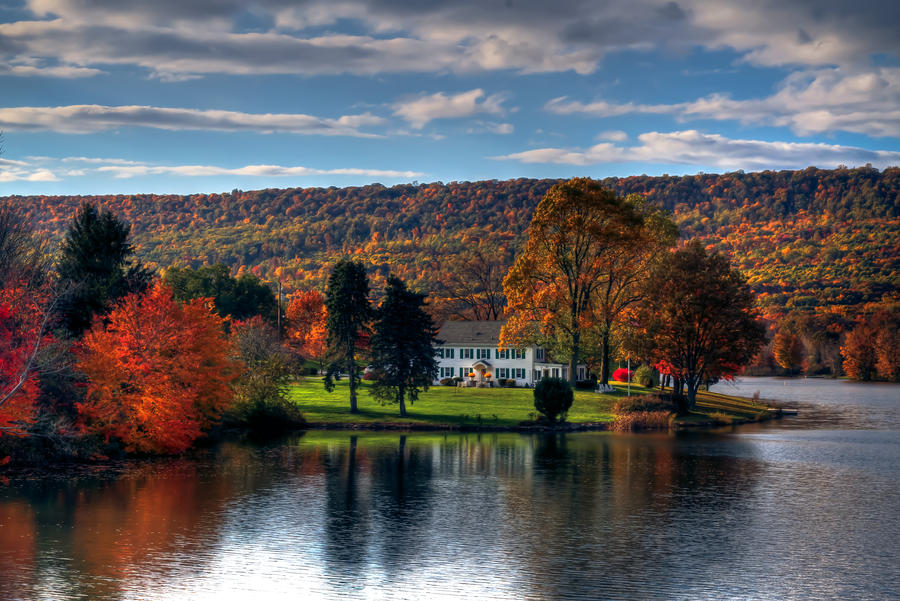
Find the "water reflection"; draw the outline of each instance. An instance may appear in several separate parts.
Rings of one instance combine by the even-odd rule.
[[[898,588],[895,509],[900,501],[896,476],[896,444],[875,470],[862,468],[874,459],[863,454],[853,461],[815,461],[806,443],[773,439],[766,435],[621,435],[605,433],[535,436],[511,434],[417,435],[313,432],[265,447],[231,444],[197,458],[126,465],[106,471],[17,481],[0,493],[0,599],[106,599],[357,598],[598,599],[779,598],[783,599],[882,598]]]

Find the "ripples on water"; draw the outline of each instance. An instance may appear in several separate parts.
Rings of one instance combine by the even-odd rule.
[[[137,600],[330,599],[885,599],[898,597],[898,464],[900,448],[895,420],[878,429],[811,429],[810,416],[797,421],[720,433],[626,435],[591,433],[564,436],[351,434],[314,432],[265,447],[231,444],[192,459],[160,460],[14,481],[0,491],[0,599],[133,599]]]

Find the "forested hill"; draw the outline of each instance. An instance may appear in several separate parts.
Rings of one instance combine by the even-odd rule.
[[[139,256],[156,268],[221,262],[272,279],[279,276],[289,289],[322,285],[332,260],[348,253],[368,263],[377,281],[391,271],[429,291],[449,271],[458,270],[471,250],[504,264],[510,262],[537,203],[556,180],[519,179],[508,181],[459,182],[347,188],[291,188],[198,195],[128,195],[85,197],[11,197],[30,215],[38,230],[59,236],[82,201],[95,201],[131,223]],[[602,182],[620,194],[639,193],[673,213],[685,238],[698,237],[731,255],[735,264],[746,272],[768,314],[799,307],[854,307],[900,291],[900,169],[851,169],[712,174],[684,176],[610,178]]]

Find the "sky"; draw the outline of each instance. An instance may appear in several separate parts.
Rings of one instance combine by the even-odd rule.
[[[0,131],[4,132],[0,167],[0,194],[211,193],[277,187],[342,186],[492,179],[713,173],[847,165],[900,166],[900,6],[896,0],[655,0],[256,0],[0,0]]]

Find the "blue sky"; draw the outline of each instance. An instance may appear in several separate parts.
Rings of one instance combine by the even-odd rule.
[[[900,5],[895,1],[677,0],[458,0],[451,2],[413,0],[265,0],[242,2],[235,0],[0,0],[0,125],[5,143],[0,165],[0,194],[194,193],[280,187],[547,177],[652,175],[873,164],[880,168],[900,164]]]

